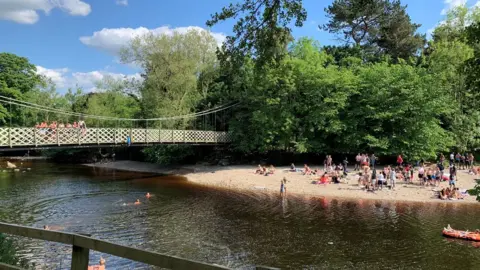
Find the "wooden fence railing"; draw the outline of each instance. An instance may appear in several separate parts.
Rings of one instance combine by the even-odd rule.
[[[124,246],[96,239],[86,236],[77,234],[47,230],[5,223],[0,223],[0,233],[8,234],[72,245],[72,254],[71,269],[76,270],[87,270],[89,261],[89,251],[94,250],[116,256],[151,265],[169,269],[188,270],[186,269],[205,270],[230,269],[223,266],[204,263],[163,254]],[[0,269],[20,269],[18,267],[0,264]],[[259,266],[255,269],[262,270],[272,270],[277,268]]]
[[[215,144],[228,143],[230,139],[227,132],[217,131],[191,130],[172,130],[148,128],[141,129],[117,128],[89,128],[85,129],[73,128],[63,128],[49,129],[37,128],[5,127],[0,129],[0,147],[28,147],[74,145],[89,145],[112,144],[125,144],[128,136],[132,144],[167,143],[193,143],[198,144],[202,143],[209,144]]]

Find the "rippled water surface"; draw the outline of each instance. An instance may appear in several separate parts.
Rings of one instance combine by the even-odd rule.
[[[449,223],[452,227],[473,229],[480,228],[480,206],[454,203],[391,203],[385,202],[336,200],[317,198],[305,199],[290,197],[284,200],[272,195],[255,193],[241,194],[204,188],[189,183],[178,177],[161,177],[145,174],[137,174],[75,166],[63,166],[40,162],[22,164],[33,169],[23,172],[0,172],[0,221],[39,227],[48,224],[52,229],[89,234],[97,238],[117,243],[202,261],[225,265],[233,268],[250,269],[255,265],[265,265],[291,269],[480,269],[480,249],[470,242],[444,239],[441,235],[441,229]],[[51,269],[69,269],[71,247],[42,241],[18,238],[22,246],[21,255],[35,261],[39,267]],[[107,261],[107,269],[138,269],[149,268],[144,265],[108,255],[102,254]],[[91,264],[97,264],[100,254],[91,251]],[[138,206],[123,205],[134,202],[139,197],[144,203]],[[148,200],[144,198],[146,192],[153,193],[153,197]]]

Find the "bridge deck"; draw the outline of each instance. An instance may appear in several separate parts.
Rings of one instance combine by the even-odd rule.
[[[86,129],[72,128],[42,129],[36,128],[0,128],[0,148],[42,148],[54,146],[68,146],[75,147],[82,146],[107,145],[119,145],[127,143],[127,137],[131,137],[131,145],[143,145],[159,143],[200,144],[221,144],[228,143],[230,139],[227,132],[215,131],[189,130],[177,130],[155,129],[149,128],[145,129],[111,128],[90,128]]]

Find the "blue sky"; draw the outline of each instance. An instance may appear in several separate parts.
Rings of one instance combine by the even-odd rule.
[[[29,58],[32,63],[38,66],[38,72],[50,77],[61,93],[68,87],[80,86],[86,91],[94,91],[94,82],[108,75],[120,78],[125,75],[137,77],[140,71],[119,63],[115,53],[134,36],[151,31],[158,33],[167,33],[176,29],[184,30],[188,27],[205,27],[205,22],[213,12],[218,11],[230,2],[229,0],[184,0],[170,1],[148,0],[0,0],[0,31],[4,33],[0,45],[0,52],[9,52]],[[422,24],[420,32],[426,33],[442,20],[442,11],[456,5],[463,4],[466,0],[403,0],[413,21]],[[317,39],[323,44],[335,44],[334,36],[319,30],[317,26],[326,22],[324,8],[333,0],[303,0],[308,13],[308,19],[303,27],[294,29],[294,37],[307,36]],[[220,42],[222,37],[230,33],[234,22],[230,21],[215,26],[211,30]],[[468,5],[475,4],[477,0],[469,0]]]

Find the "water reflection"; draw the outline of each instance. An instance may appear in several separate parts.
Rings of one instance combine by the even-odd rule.
[[[446,240],[441,235],[441,229],[449,223],[455,228],[480,228],[480,207],[453,203],[426,204],[422,203],[396,203],[363,200],[353,201],[324,198],[306,198],[289,195],[282,199],[278,194],[254,193],[243,193],[210,189],[194,185],[179,177],[162,177],[73,166],[55,166],[51,164],[32,164],[32,171],[21,174],[8,173],[0,174],[0,219],[3,221],[41,227],[46,224],[63,227],[65,231],[89,233],[94,237],[122,244],[237,268],[250,268],[257,264],[281,267],[285,269],[431,269],[450,269],[452,265],[465,269],[474,269],[478,264],[480,250],[468,243]],[[22,239],[24,244],[22,254],[44,265],[53,265],[57,269],[68,269],[70,247],[62,245]],[[107,255],[102,256],[107,259],[107,267],[114,269],[129,268],[142,268],[146,266]],[[98,263],[100,255],[93,251],[91,263]],[[137,199],[141,199],[142,205],[123,205],[133,202]],[[144,195],[148,192],[155,195],[147,200]]]

